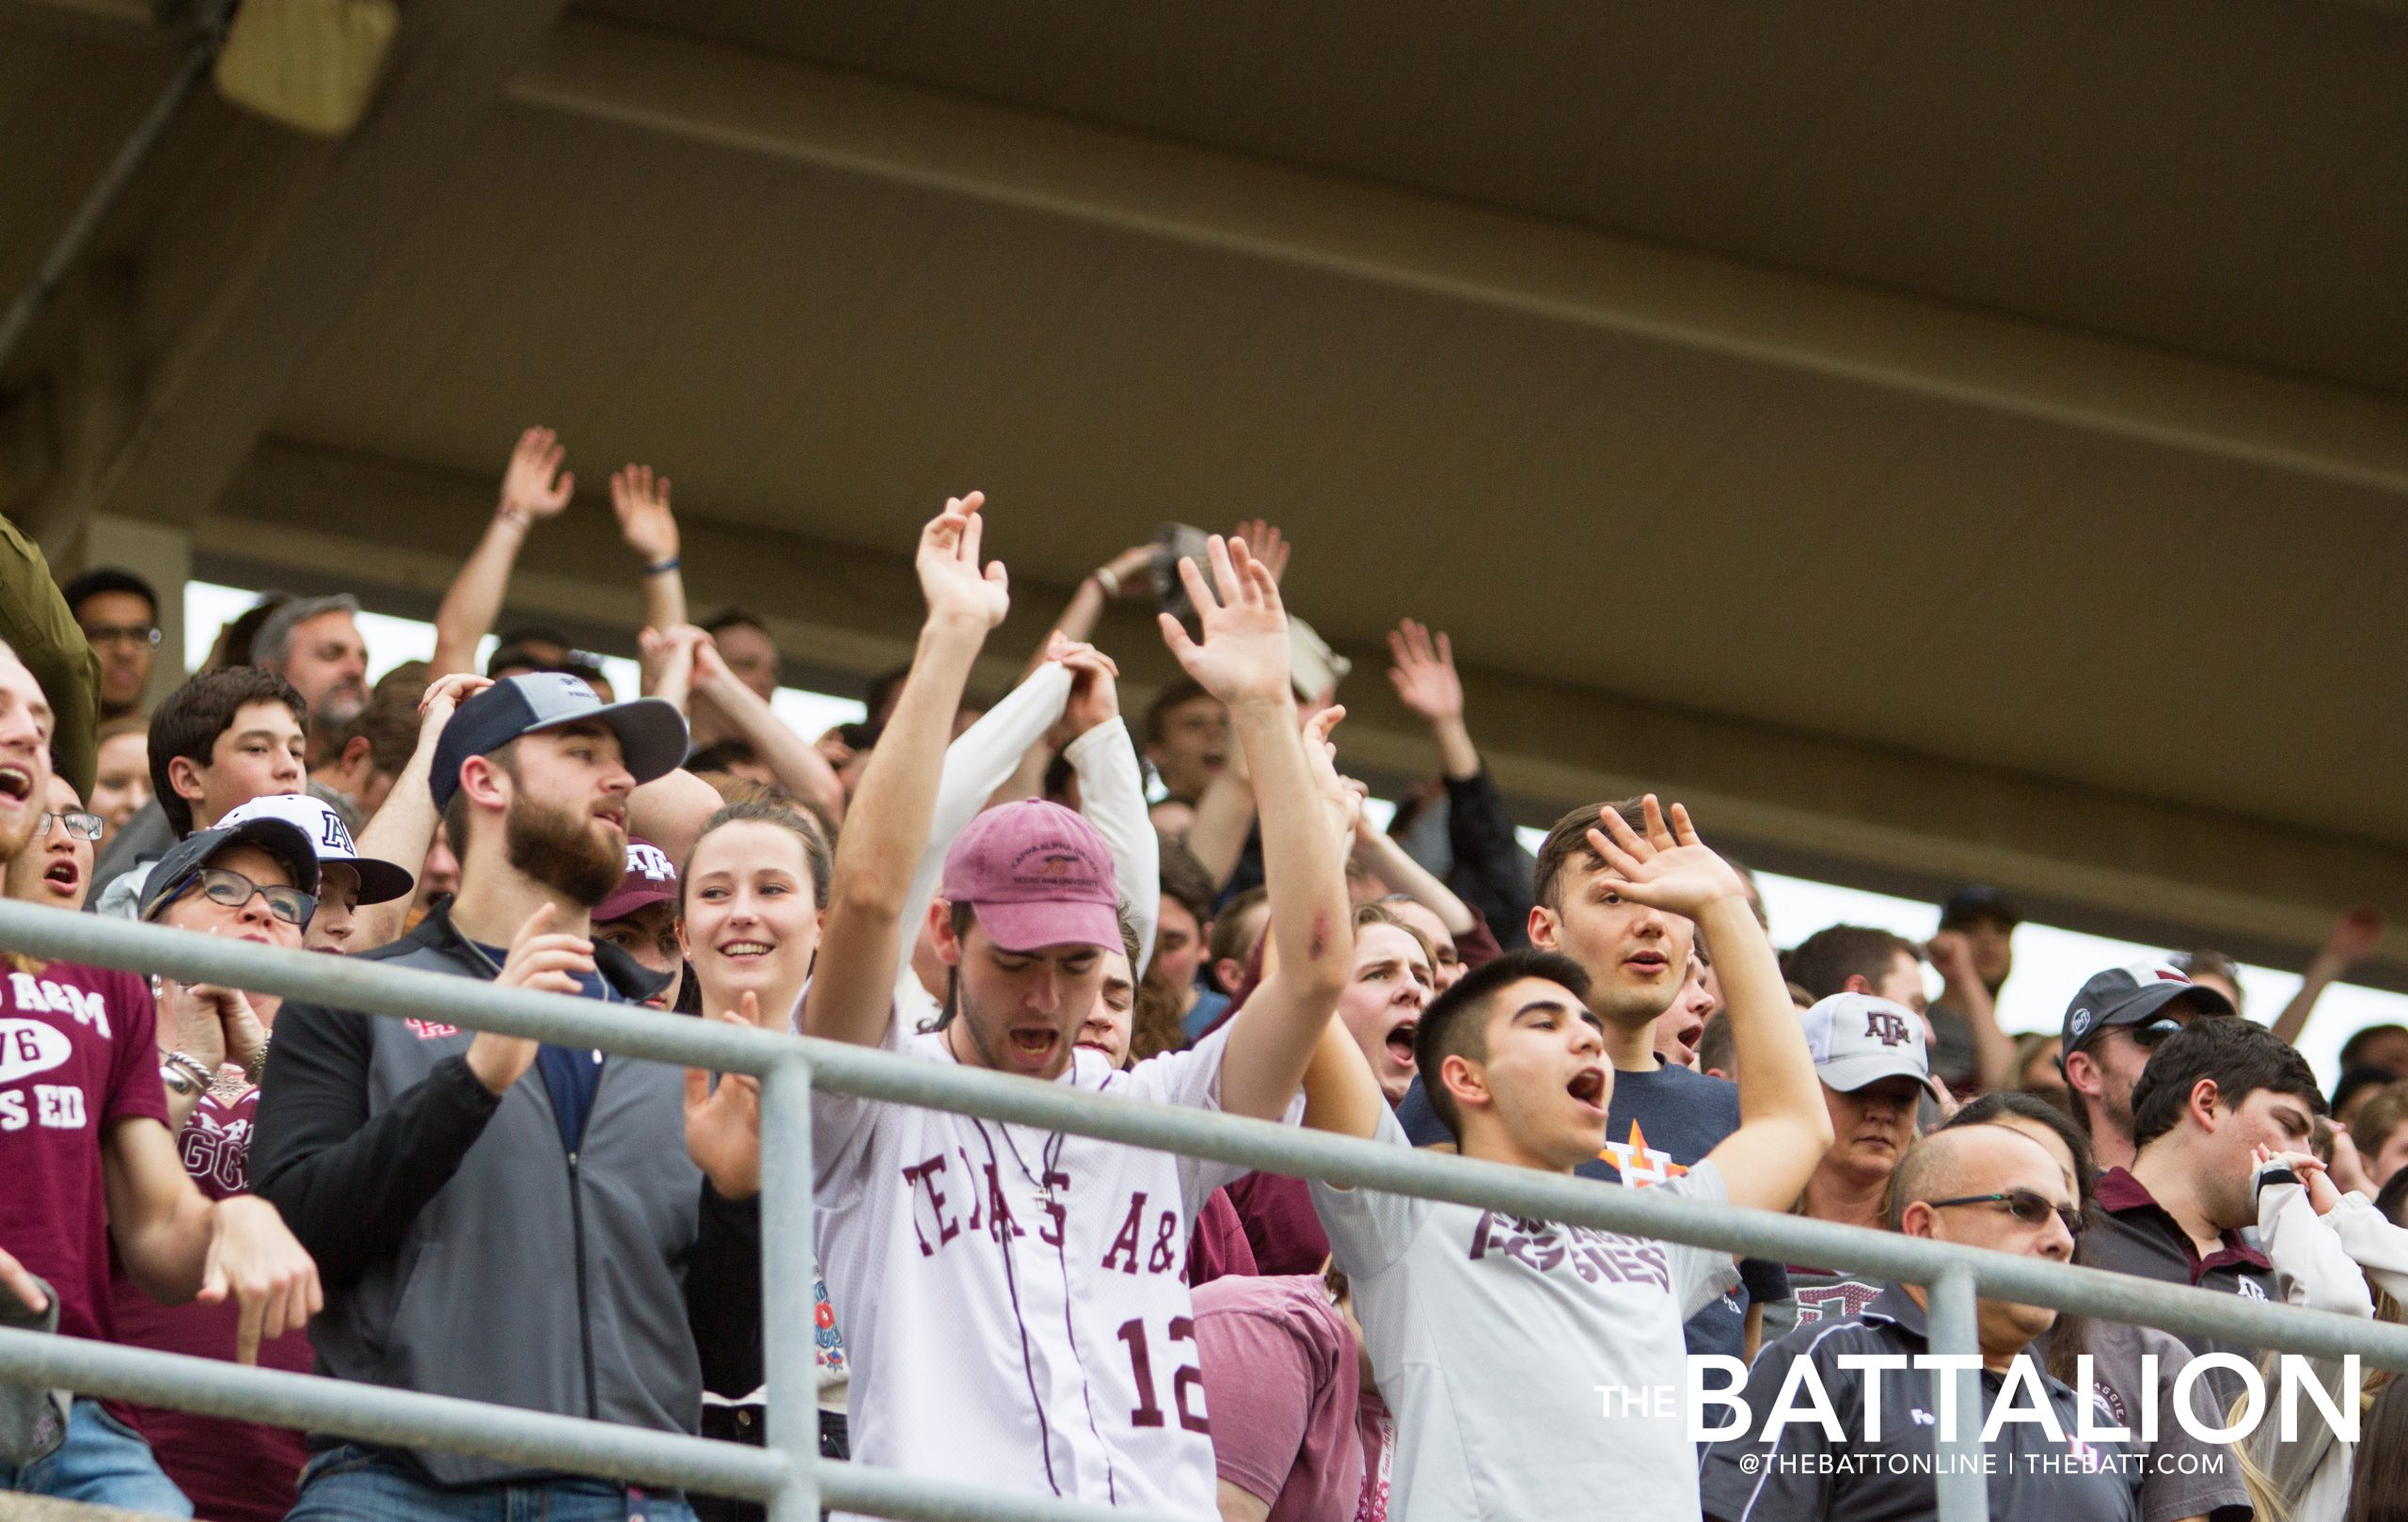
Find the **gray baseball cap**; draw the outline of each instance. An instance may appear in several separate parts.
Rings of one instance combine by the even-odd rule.
[[[2060,1061],[2091,1041],[2099,1032],[2112,1025],[2135,1025],[2147,1023],[2178,999],[2188,997],[2202,1015],[2237,1015],[2238,1011],[2220,991],[2195,983],[2182,971],[2162,960],[2145,960],[2097,973],[2083,984],[2067,1007],[2061,1037]]]
[[[1891,1077],[1907,1077],[1921,1083],[1930,1075],[1924,1019],[1904,1006],[1868,994],[1843,991],[1819,1001],[1800,1016],[1819,1079],[1835,1092],[1852,1092]]]
[[[640,785],[677,769],[688,752],[689,737],[685,720],[673,704],[652,697],[605,705],[584,680],[561,672],[537,672],[505,677],[462,704],[443,729],[430,779],[430,788],[438,810],[446,805],[457,789],[461,764],[470,756],[487,754],[527,733],[585,720],[594,720],[608,726],[620,740],[625,762]]]

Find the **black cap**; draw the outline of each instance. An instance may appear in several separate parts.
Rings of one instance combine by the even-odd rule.
[[[320,867],[314,842],[300,827],[282,817],[259,816],[227,827],[197,832],[176,844],[154,864],[138,898],[138,914],[146,921],[194,871],[205,865],[219,849],[231,845],[253,845],[277,858],[286,867],[294,887],[314,896],[320,888]]]
[[[461,764],[471,756],[487,754],[530,732],[589,719],[602,722],[619,737],[626,765],[641,785],[677,769],[686,754],[689,739],[685,721],[673,705],[653,697],[604,705],[583,679],[563,673],[541,672],[505,677],[462,705],[442,730],[429,785],[437,809],[444,808],[457,790]]]
[[[1956,929],[1978,920],[1988,919],[2000,923],[2010,928],[2021,923],[2025,917],[2015,901],[2001,890],[1987,885],[1975,884],[1961,889],[1948,898],[1941,908],[1939,928],[1943,931]]]
[[[2175,1000],[2189,996],[2203,1015],[2238,1015],[2231,1002],[2216,989],[2195,983],[2171,964],[2162,961],[2144,961],[2098,973],[2086,981],[2067,1007],[2061,1037],[2060,1061],[2088,1043],[2101,1030],[2109,1026],[2145,1023]]]
[[[71,579],[62,589],[63,598],[72,616],[89,597],[107,593],[124,593],[141,596],[150,605],[155,621],[161,606],[157,593],[147,580],[130,570],[109,565],[90,569]]]

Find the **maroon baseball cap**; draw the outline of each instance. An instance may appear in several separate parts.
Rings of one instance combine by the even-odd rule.
[[[1115,867],[1108,850],[1094,828],[1077,813],[1044,800],[1028,800],[984,810],[958,836],[946,855],[940,892],[947,902],[971,904],[991,940],[1009,952],[1028,952],[1053,945],[1089,944],[1108,949],[1122,947]]]
[[[675,867],[660,848],[634,836],[627,840],[625,873],[616,890],[593,912],[592,920],[597,925],[624,918],[654,904],[678,900],[679,881]]]

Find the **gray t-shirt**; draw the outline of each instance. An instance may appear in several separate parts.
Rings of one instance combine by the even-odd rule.
[[[1685,1437],[1683,1321],[1735,1279],[1729,1254],[1472,1208],[1313,1183],[1313,1199],[1339,1267],[1347,1273],[1379,1387],[1394,1417],[1397,1441],[1390,1522],[1515,1522],[1588,1514],[1603,1503],[1634,1518],[1697,1515],[1696,1448]],[[1716,1203],[1728,1199],[1716,1165],[1705,1162],[1656,1187]],[[1410,1145],[1393,1115],[1382,1113],[1378,1140]]]
[[[2184,1517],[2206,1516],[2213,1522],[2246,1522],[2252,1507],[2237,1458],[2228,1445],[2199,1441],[2183,1424],[2175,1396],[2178,1377],[2195,1356],[2180,1340],[2160,1329],[2098,1321],[2084,1323],[2087,1351],[2093,1356],[2094,1384],[2088,1393],[2103,1428],[2123,1428],[2133,1435],[2129,1447],[2142,1457],[2143,1480],[2139,1493],[2142,1522],[2178,1522]],[[2194,1419],[2204,1427],[2223,1427],[2226,1419],[2216,1408],[2210,1383],[2203,1378],[2194,1383],[2189,1403]],[[2142,1356],[2154,1355],[2158,1360],[2154,1388],[2142,1380]],[[2143,1407],[2155,1406],[2153,1443],[2141,1438],[2151,1419]]]

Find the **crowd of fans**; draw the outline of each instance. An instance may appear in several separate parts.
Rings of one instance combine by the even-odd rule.
[[[440,605],[435,655],[375,680],[352,596],[269,596],[222,631],[208,663],[146,712],[160,640],[158,591],[116,568],[57,583],[22,535],[0,535],[0,862],[16,900],[837,1039],[1060,1084],[2376,1318],[2408,1299],[2408,1028],[2361,1030],[2329,1099],[2292,1045],[2319,996],[2381,933],[2371,911],[2350,913],[2271,1027],[2243,1019],[2233,962],[2206,949],[2099,972],[2067,995],[2058,1033],[2010,1038],[1997,1022],[2020,912],[1991,888],[1957,893],[1928,943],[1841,924],[1778,951],[1751,878],[1680,804],[1648,796],[1574,808],[1528,854],[1474,739],[1448,637],[1400,623],[1388,680],[1432,736],[1437,772],[1377,829],[1339,764],[1344,709],[1313,684],[1278,589],[1291,547],[1259,523],[1174,563],[1133,547],[1084,580],[1011,692],[974,701],[969,674],[1011,600],[978,494],[946,502],[915,548],[927,613],[912,661],[874,686],[867,720],[810,737],[778,719],[772,631],[742,610],[690,622],[668,480],[631,465],[609,483],[641,592],[643,693],[625,696],[557,628],[520,625],[473,671],[531,534],[577,532],[560,441],[530,429],[510,458],[494,518]],[[1862,1518],[1935,1515],[1928,1377],[1893,1357],[1926,1349],[1926,1291],[1841,1263],[1782,1263],[1268,1174],[1014,1125],[823,1093],[815,1107],[820,1437],[827,1454],[984,1485],[1227,1519],[1528,1519],[1623,1503],[1643,1517]],[[0,1324],[739,1441],[761,1439],[760,1316],[800,1312],[806,1286],[761,1283],[755,1081],[10,953],[0,991]],[[1984,1300],[1978,1321],[1988,1398],[2020,1385],[2055,1423],[2008,1423],[1986,1439],[1996,1516],[2351,1522],[2403,1514],[2408,1394],[2320,1363],[2335,1402],[2363,1399],[2361,1432],[2201,1441],[2242,1393],[2229,1366],[2183,1376],[2216,1342]],[[737,1514],[748,1509],[467,1458],[0,1386],[0,1489],[212,1519]],[[1184,673],[1128,726],[1111,656],[1087,642],[1111,601],[1160,595],[1160,633]],[[1700,1448],[1684,1426],[1685,1353],[1743,1363],[1752,1425]],[[1766,1427],[1808,1363],[1843,1419]]]

